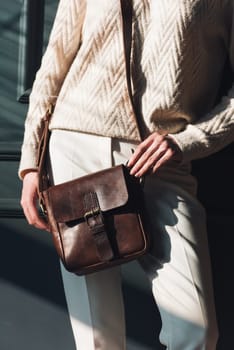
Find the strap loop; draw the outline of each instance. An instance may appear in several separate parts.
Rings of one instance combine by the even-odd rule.
[[[96,245],[99,256],[102,261],[108,261],[114,258],[114,254],[106,228],[105,222],[99,203],[97,195],[95,192],[89,192],[84,195],[83,205],[84,204],[85,213],[84,217],[87,224],[91,232]]]

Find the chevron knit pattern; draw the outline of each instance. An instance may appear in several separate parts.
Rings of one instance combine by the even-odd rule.
[[[184,159],[189,160],[205,156],[217,151],[234,140],[234,89],[214,108],[228,47],[233,47],[233,33],[230,32],[233,9],[232,1],[212,0],[133,0],[134,9],[133,24],[133,39],[131,64],[134,101],[140,126],[146,135],[156,130],[160,132],[173,134],[184,154]],[[41,67],[37,73],[30,99],[30,103],[25,125],[25,134],[22,150],[20,173],[29,168],[36,168],[36,154],[41,131],[41,120],[49,104],[57,102],[50,128],[55,129],[63,129],[140,141],[138,128],[127,91],[123,45],[120,3],[118,0],[60,0],[58,9],[47,49],[43,57]]]

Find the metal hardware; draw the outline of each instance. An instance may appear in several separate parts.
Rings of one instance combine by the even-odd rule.
[[[91,217],[95,217],[99,215],[100,214],[100,210],[97,206],[96,208],[94,208],[84,214],[84,218],[88,225],[89,226],[90,226],[89,221],[89,220]]]
[[[46,207],[42,200],[40,200],[39,203],[39,205],[43,215],[47,216],[48,213],[47,212]]]

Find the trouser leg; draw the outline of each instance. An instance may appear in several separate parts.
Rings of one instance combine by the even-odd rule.
[[[114,268],[107,271],[103,271],[85,276],[77,276],[68,272],[61,266],[62,275],[66,299],[76,346],[78,350],[125,350],[125,335],[124,316],[122,300],[121,277],[119,268]]]
[[[125,328],[124,311],[121,284],[120,268],[116,267],[109,270],[96,273],[85,276],[77,276],[67,271],[61,264],[62,276],[67,304],[73,332],[77,350],[124,350],[126,338],[125,335]],[[111,141],[107,138],[96,137],[77,133],[61,131],[52,132],[50,143],[50,150],[52,170],[55,183],[59,183],[111,166],[113,160],[111,154]]]
[[[162,328],[159,340],[171,350],[215,350],[217,340],[217,329],[212,284],[209,251],[207,240],[205,216],[204,210],[194,198],[175,186],[152,177],[146,181],[145,188],[146,205],[150,220],[153,239],[153,247],[150,254],[141,259],[142,266],[152,282],[152,291],[160,312],[162,321]]]

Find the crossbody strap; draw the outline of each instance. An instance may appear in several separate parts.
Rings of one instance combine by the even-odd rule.
[[[120,0],[121,6],[122,22],[123,32],[122,30],[123,35],[124,53],[126,73],[127,85],[130,99],[134,108],[133,101],[132,91],[131,84],[131,53],[132,31],[132,23],[133,11],[132,0]]]
[[[132,38],[133,16],[133,1],[131,0],[120,0],[121,6],[122,19],[123,33],[124,54],[125,58],[125,66],[127,86],[128,90],[129,98],[131,102],[132,108],[134,115],[135,121],[137,125],[141,140],[144,140],[143,136],[142,129],[139,124],[139,117],[136,110],[134,103],[131,80],[131,56]]]
[[[50,135],[49,125],[50,119],[51,119],[54,108],[52,104],[48,110],[47,110],[45,115],[42,120],[42,133],[39,144],[38,149],[37,163],[38,171],[38,190],[39,194],[46,190],[50,187],[49,174],[48,176],[47,165],[48,152]]]

